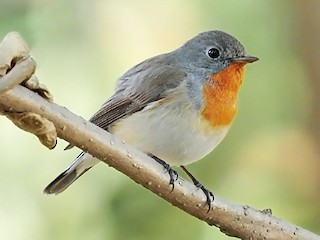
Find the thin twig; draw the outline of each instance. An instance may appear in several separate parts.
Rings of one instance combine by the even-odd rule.
[[[34,60],[30,57],[27,57],[16,63],[15,67],[10,70],[7,74],[0,78],[0,94],[8,90],[21,83],[25,80],[29,79],[34,72],[35,70],[35,64]]]

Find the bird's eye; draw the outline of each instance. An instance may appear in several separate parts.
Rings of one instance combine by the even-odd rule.
[[[210,58],[215,59],[219,57],[220,55],[220,53],[218,49],[214,48],[210,48],[207,53]]]

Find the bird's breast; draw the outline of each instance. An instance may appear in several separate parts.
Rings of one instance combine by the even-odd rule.
[[[233,64],[220,72],[212,75],[210,79],[206,83],[203,88],[203,96],[204,102],[203,107],[200,111],[203,118],[214,128],[228,126],[230,125],[236,114],[237,110],[237,102],[238,92],[241,85],[244,73],[244,64]]]

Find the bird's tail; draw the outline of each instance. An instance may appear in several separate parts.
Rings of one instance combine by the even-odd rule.
[[[83,152],[70,164],[70,166],[57,177],[44,189],[44,193],[49,194],[58,194],[62,192],[67,188],[77,179],[83,174],[100,161],[91,155],[87,153]]]

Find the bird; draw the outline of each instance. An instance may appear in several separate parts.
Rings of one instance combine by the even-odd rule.
[[[238,93],[244,77],[245,67],[248,63],[256,62],[258,58],[247,54],[242,44],[234,37],[227,33],[217,30],[200,33],[175,50],[147,59],[131,68],[118,79],[116,85],[114,93],[89,120],[92,123],[114,135],[128,144],[152,157],[166,169],[170,177],[170,183],[173,187],[178,175],[173,166],[181,167],[184,172],[190,177],[194,184],[204,192],[209,209],[214,197],[211,191],[206,188],[184,167],[203,158],[215,149],[225,137],[237,113]],[[70,165],[43,190],[45,194],[58,194],[65,191],[77,178],[101,161],[83,150]],[[69,144],[66,149],[72,148]]]

